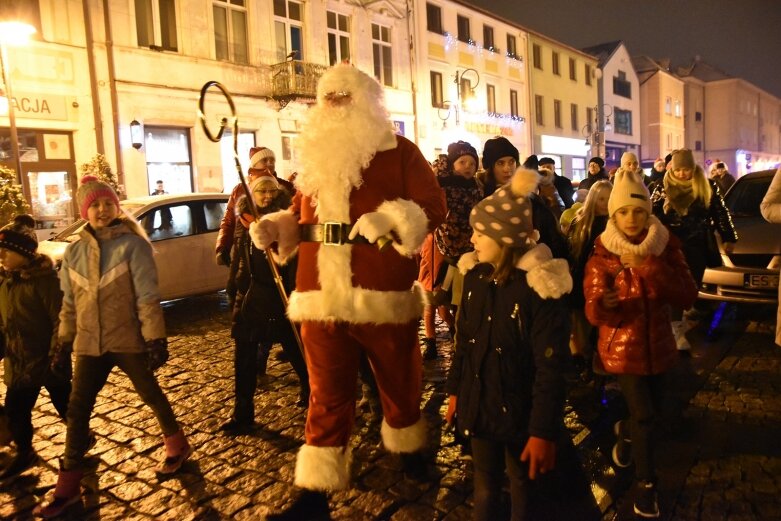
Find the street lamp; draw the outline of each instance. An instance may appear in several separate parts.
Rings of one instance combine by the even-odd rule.
[[[610,118],[613,114],[613,107],[607,104],[593,106],[594,118],[593,124],[590,120],[582,129],[581,132],[586,139],[584,144],[591,147],[591,155],[604,158],[605,154],[605,141],[604,137],[605,133],[612,131],[612,126]],[[605,115],[605,121],[602,125],[602,115]]]
[[[2,21],[0,24],[0,67],[2,70],[2,76],[7,101],[10,132],[11,148],[11,152],[14,156],[16,165],[17,179],[21,184],[22,169],[15,116],[15,106],[11,83],[10,72],[7,50],[7,45],[22,45],[27,42],[30,36],[36,32],[35,28],[28,24],[16,21]]]
[[[457,102],[454,104],[449,101],[444,101],[443,106],[438,108],[438,116],[444,121],[450,118],[451,109],[454,109],[456,127],[460,125],[460,111],[473,100],[475,99],[474,90],[479,85],[480,79],[479,73],[475,69],[467,68],[462,71],[456,70],[454,77],[454,83],[456,86],[456,96]],[[476,79],[474,86],[469,79],[464,77],[469,73],[473,73]],[[447,109],[447,114],[443,117],[441,113],[441,109]]]

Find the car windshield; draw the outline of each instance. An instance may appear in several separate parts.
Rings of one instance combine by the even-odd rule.
[[[73,242],[78,239],[78,233],[87,221],[83,219],[79,219],[68,226],[55,236],[50,239],[59,242]],[[132,215],[137,215],[139,210],[145,205],[127,203],[121,200],[120,207]]]
[[[727,195],[725,202],[733,217],[760,217],[760,204],[766,193],[769,187],[772,177],[758,177],[756,178],[743,178],[733,186]]]

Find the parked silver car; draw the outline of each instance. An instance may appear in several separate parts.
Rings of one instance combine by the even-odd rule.
[[[732,215],[739,239],[732,254],[726,255],[720,243],[723,266],[706,269],[699,297],[705,299],[741,303],[764,304],[778,304],[779,269],[781,262],[781,224],[771,224],[765,221],[760,212],[760,203],[767,191],[776,170],[765,170],[751,173],[739,178],[726,194],[725,202]]]
[[[148,196],[129,199],[120,202],[121,207],[136,217],[149,236],[154,248],[154,256],[158,272],[159,287],[162,300],[169,300],[215,292],[225,288],[228,275],[227,269],[215,264],[215,248],[217,233],[230,195],[219,193],[192,193],[194,194]],[[67,245],[77,239],[78,233],[87,221],[78,220],[54,237],[39,244],[39,252],[50,256],[59,267]]]

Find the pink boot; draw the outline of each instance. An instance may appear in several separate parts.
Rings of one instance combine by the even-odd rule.
[[[166,453],[166,458],[155,470],[161,474],[171,474],[176,472],[192,453],[192,448],[187,441],[181,429],[174,434],[169,436],[164,436],[164,441]]]
[[[70,506],[81,500],[81,493],[80,482],[84,472],[77,470],[68,471],[63,469],[61,464],[54,493],[52,498],[38,505],[33,512],[35,516],[47,519],[59,516]]]

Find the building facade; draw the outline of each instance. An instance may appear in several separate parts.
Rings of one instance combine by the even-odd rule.
[[[633,62],[640,84],[640,118],[643,123],[641,130],[641,154],[639,158],[643,167],[652,167],[656,158],[665,156],[674,150],[683,148],[685,144],[684,105],[684,82],[670,72],[661,64],[645,56],[633,57]]]
[[[598,155],[605,160],[607,168],[619,165],[622,154],[628,151],[640,157],[641,138],[640,97],[639,81],[626,46],[622,41],[615,41],[583,49],[586,53],[596,56],[601,73],[598,83],[598,103],[593,109],[593,117],[588,121],[591,125],[589,130],[592,155]]]
[[[551,156],[556,162],[557,172],[576,181],[585,178],[588,158],[592,155],[591,145],[584,144],[589,134],[586,130],[595,118],[594,108],[598,103],[598,62],[595,57],[529,30],[528,44],[531,118],[533,149],[538,156]]]
[[[745,80],[733,77],[695,58],[689,65],[677,68],[677,73],[688,85],[698,83],[702,86],[703,108],[703,126],[702,153],[706,170],[716,161],[724,162],[730,172],[737,176],[753,171],[776,168],[781,165],[781,100]]]
[[[524,157],[532,153],[529,121],[527,60],[525,55],[527,38],[526,32],[516,25],[465,3],[449,0],[415,0],[413,12],[415,41],[413,56],[417,73],[416,105],[417,121],[417,143],[427,158],[432,159],[438,154],[446,152],[448,143],[460,140],[468,141],[481,153],[485,140],[501,135],[510,140]]]
[[[45,227],[57,228],[75,219],[72,196],[77,188],[79,166],[102,152],[116,171],[127,197],[147,195],[161,179],[167,192],[228,191],[237,183],[230,131],[216,144],[209,140],[199,126],[198,103],[201,88],[207,81],[217,81],[232,94],[239,123],[238,154],[246,169],[251,146],[267,146],[277,154],[277,172],[286,177],[296,169],[295,143],[309,105],[314,101],[316,82],[327,66],[346,61],[377,77],[384,86],[390,115],[400,132],[415,140],[412,87],[414,75],[409,63],[411,20],[405,1],[332,0],[327,2],[214,0],[38,0],[33,13],[23,13],[38,29],[37,38],[26,46],[10,50],[9,59],[22,152],[22,180],[36,216]],[[204,111],[208,124],[215,134],[223,117],[231,118],[231,108],[216,88],[206,96]],[[8,119],[0,113],[1,150],[8,148]],[[0,153],[0,162],[14,166],[7,153]]]

